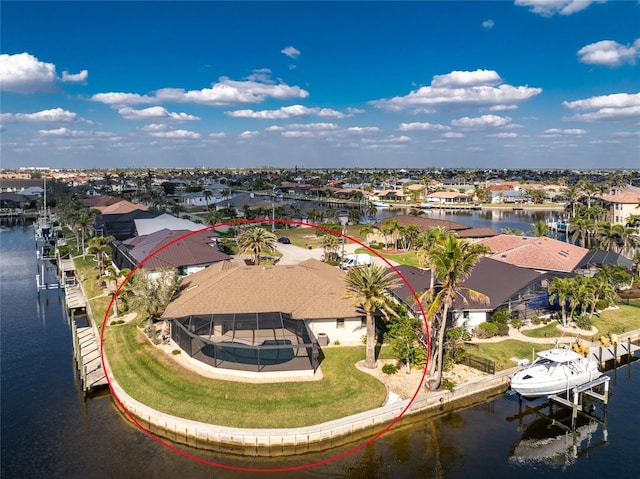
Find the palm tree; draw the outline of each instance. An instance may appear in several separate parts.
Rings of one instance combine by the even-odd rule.
[[[579,203],[579,199],[580,199],[582,195],[580,190],[576,185],[568,187],[565,191],[565,196],[567,200],[567,207],[570,211],[571,215],[571,218],[574,218],[576,214],[576,207]]]
[[[323,249],[324,255],[324,261],[328,261],[337,257],[337,251],[341,244],[341,238],[334,234],[330,233],[326,233],[322,235],[320,244]]]
[[[595,222],[589,218],[577,217],[571,223],[569,227],[569,232],[571,235],[571,239],[575,242],[579,237],[580,241],[580,246],[587,247],[587,238],[590,238],[591,235],[595,226]]]
[[[532,228],[529,232],[530,235],[535,237],[539,237],[546,236],[549,230],[549,226],[547,224],[544,220],[540,220],[532,225],[531,224]]]
[[[359,235],[363,237],[364,242],[368,242],[369,235],[373,233],[374,229],[371,225],[363,225],[359,230]]]
[[[418,245],[417,255],[418,263],[421,268],[429,267],[431,275],[429,293],[430,291],[429,302],[433,299],[434,288],[435,286],[436,272],[430,257],[430,250],[443,241],[450,234],[444,227],[435,227],[427,230],[419,235],[418,240],[419,247]]]
[[[89,254],[94,254],[98,264],[99,277],[102,278],[105,271],[105,265],[109,258],[112,250],[110,244],[115,238],[112,236],[95,236],[89,240],[89,245],[87,249]]]
[[[260,258],[262,251],[267,251],[272,252],[276,250],[277,242],[277,238],[274,233],[260,226],[257,226],[243,231],[238,237],[238,245],[241,253],[247,253],[251,254],[255,265],[258,266],[260,262]]]
[[[598,300],[603,300],[609,304],[615,303],[617,296],[613,284],[605,277],[601,275],[597,275],[591,279],[592,289],[594,300],[590,304],[590,317],[592,317],[595,311]]]
[[[347,291],[344,298],[354,299],[354,305],[362,309],[366,316],[366,350],[365,367],[372,369],[376,367],[375,348],[376,342],[374,313],[378,310],[388,313],[395,314],[388,304],[388,300],[385,291],[399,286],[399,279],[393,271],[389,272],[384,266],[370,264],[349,269],[345,278],[345,286]]]
[[[448,234],[443,240],[435,244],[428,252],[430,262],[440,282],[440,289],[426,311],[427,319],[432,323],[431,336],[430,367],[430,379],[427,384],[431,390],[436,390],[441,386],[445,335],[449,310],[455,298],[460,295],[461,285],[469,276],[474,266],[488,250],[486,246],[459,239],[455,234]],[[467,293],[475,299],[486,301],[486,296],[468,289]],[[420,299],[433,296],[433,291],[426,291]],[[439,316],[439,322],[437,330],[434,326]]]
[[[73,229],[81,233],[81,240],[82,254],[84,257],[85,251],[85,236],[90,226],[94,222],[98,212],[97,210],[91,209],[82,208],[75,213],[72,218],[73,224]]]
[[[210,200],[212,196],[212,192],[208,189],[205,189],[203,192],[204,197],[206,202],[206,206],[207,212],[209,209],[209,200]]]
[[[552,305],[557,300],[561,308],[562,314],[562,324],[566,327],[568,323],[566,312],[566,307],[568,298],[571,292],[571,283],[570,278],[554,278],[548,287],[549,301]]]
[[[511,235],[522,236],[524,231],[506,226],[501,229],[502,234]]]

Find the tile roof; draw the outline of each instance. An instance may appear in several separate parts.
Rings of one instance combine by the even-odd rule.
[[[147,235],[163,229],[167,229],[176,231],[181,230],[185,230],[194,231],[202,229],[206,227],[205,225],[199,224],[189,220],[180,218],[166,213],[152,218],[137,218],[134,221],[138,235]]]
[[[551,271],[570,272],[574,270],[587,253],[588,249],[577,246],[547,237],[534,237],[502,234],[491,238],[482,239],[477,243],[487,245],[493,253],[490,258],[522,267],[544,271]]]
[[[462,283],[461,295],[454,302],[454,310],[465,310],[472,309],[491,310],[495,309],[523,289],[540,278],[541,273],[488,258],[481,258],[474,267],[469,277]],[[401,265],[396,267],[418,296],[430,287],[431,274],[429,269],[422,269],[405,265]],[[404,300],[410,299],[409,304],[413,302],[413,296],[408,286],[404,282],[393,292],[400,298]],[[488,303],[471,298],[464,288],[482,293],[488,297]]]
[[[143,267],[148,269],[169,268],[175,268],[187,266],[206,265],[229,260],[230,256],[220,251],[211,245],[212,241],[211,237],[216,236],[214,232],[204,231],[193,234],[188,230],[176,231],[165,229],[151,234],[134,238],[123,243],[133,247],[128,254],[140,263],[155,251],[161,249],[144,263]]]
[[[603,195],[602,198],[604,200],[612,203],[625,204],[640,204],[640,194],[630,191],[626,191],[613,195]]]
[[[316,260],[311,259],[293,266],[284,265],[268,266],[240,266],[226,262],[218,263],[185,278],[179,291],[166,308],[163,317],[169,318],[193,315],[268,312],[288,312],[295,319],[325,319],[358,317],[363,315],[353,305],[352,299],[341,299],[346,292],[344,284],[344,273],[337,268]]]

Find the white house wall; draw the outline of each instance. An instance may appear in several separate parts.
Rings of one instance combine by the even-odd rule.
[[[466,311],[468,313],[468,317],[465,317],[465,311],[455,311],[452,315],[453,315],[453,322],[456,327],[462,327],[470,331],[471,331],[480,324],[487,321],[487,311]]]
[[[366,327],[363,326],[361,318],[345,318],[343,327],[338,327],[337,319],[307,320],[307,324],[317,339],[319,334],[323,333],[327,335],[330,343],[333,344],[336,340],[343,344],[362,344],[362,336],[366,334]]]

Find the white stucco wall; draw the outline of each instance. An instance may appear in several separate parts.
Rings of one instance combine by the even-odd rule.
[[[355,344],[362,345],[361,337],[366,334],[366,328],[362,324],[362,320],[359,318],[344,318],[344,323],[343,327],[338,327],[338,323],[336,319],[317,320],[307,320],[310,329],[317,338],[319,333],[325,333],[328,337],[330,345],[337,340],[342,344]]]
[[[463,327],[470,331],[480,324],[487,321],[487,315],[486,311],[468,311],[468,317],[464,318],[464,311],[453,311],[453,317],[455,326],[459,327]]]

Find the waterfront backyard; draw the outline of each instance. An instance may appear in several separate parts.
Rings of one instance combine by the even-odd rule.
[[[355,365],[364,359],[365,347],[324,347],[324,359],[321,366],[323,376],[321,380],[311,381],[268,383],[251,383],[209,378],[198,374],[173,357],[174,353],[180,354],[177,349],[167,351],[153,345],[143,332],[144,319],[121,323],[119,319],[111,315],[105,333],[104,349],[115,378],[125,391],[138,401],[165,413],[202,422],[244,428],[269,428],[298,427],[321,423],[381,406],[387,398],[387,387],[409,398],[420,383],[423,370],[413,370],[410,375],[401,370],[391,377],[380,372],[364,372]],[[514,358],[526,358],[531,356],[532,348],[545,349],[553,345],[554,337],[563,335],[554,322],[525,333],[539,338],[546,337],[545,344],[536,344],[505,337],[501,340],[467,347],[471,354],[496,361],[496,369],[501,370],[515,366]],[[598,330],[620,333],[640,328],[640,304],[637,300],[603,312],[594,322]],[[89,256],[76,258],[76,264],[97,322],[100,326],[112,296],[96,286],[93,258]],[[445,374],[451,384],[458,384],[482,376],[469,368],[459,367]],[[393,362],[390,349],[383,345],[379,357],[380,363]]]

